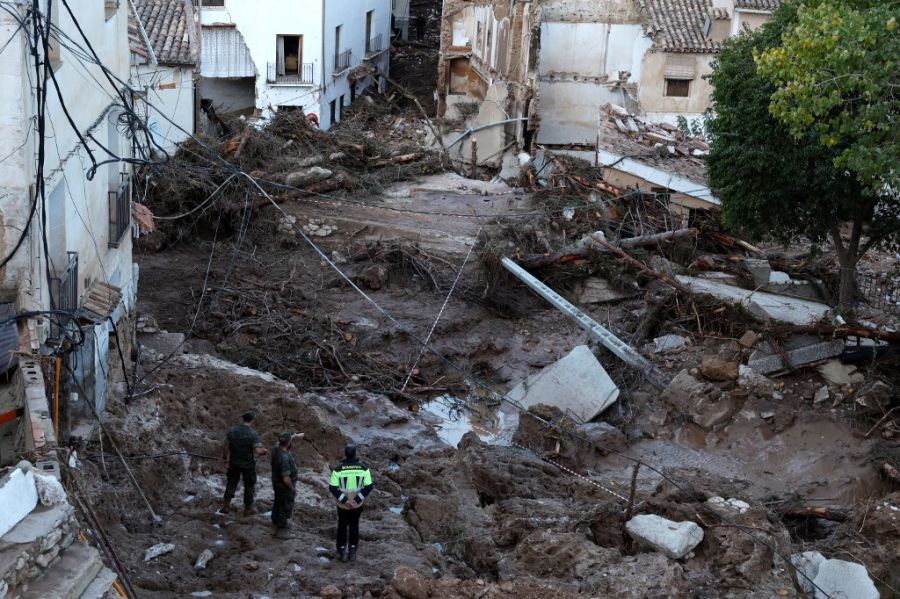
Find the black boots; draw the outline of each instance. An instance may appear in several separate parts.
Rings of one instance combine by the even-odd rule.
[[[342,547],[338,549],[338,557],[341,562],[356,561],[357,557],[357,546],[350,546],[348,551],[347,547]]]

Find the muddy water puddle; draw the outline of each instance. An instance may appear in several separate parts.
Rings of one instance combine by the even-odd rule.
[[[746,493],[752,499],[795,494],[804,499],[849,503],[861,500],[880,490],[881,484],[870,462],[874,441],[855,438],[847,426],[824,418],[810,418],[776,434],[748,423],[737,423],[716,435],[704,435],[692,426],[677,430],[673,440],[650,439],[637,442],[631,448],[632,454],[661,469],[683,468],[700,470],[713,475],[751,483]]]
[[[469,432],[475,432],[483,442],[507,446],[518,424],[518,413],[509,406],[489,406],[485,402],[469,399],[462,399],[449,396],[439,396],[423,404],[420,413],[423,419],[433,425],[439,438],[449,445],[456,447],[464,435]]]

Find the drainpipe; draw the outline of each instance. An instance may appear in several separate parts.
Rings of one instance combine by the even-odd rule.
[[[321,54],[322,58],[321,73],[321,82],[319,94],[317,111],[319,116],[320,123],[324,114],[324,107],[323,102],[325,94],[326,68],[328,61],[326,54],[326,16],[327,0],[321,0]]]
[[[470,128],[461,134],[459,138],[450,143],[447,147],[447,150],[470,135],[479,131],[497,126],[515,122],[528,121],[528,117],[517,118],[509,119],[496,122],[474,128]]]

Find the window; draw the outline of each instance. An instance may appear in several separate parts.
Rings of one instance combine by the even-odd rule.
[[[690,94],[690,80],[682,79],[667,79],[665,81],[665,96],[670,97],[688,97]]]
[[[337,121],[337,111],[336,100],[332,100],[329,105],[330,107],[330,122],[333,126]]]
[[[372,41],[372,28],[373,22],[374,10],[366,12],[366,33],[365,31],[366,39],[366,52],[373,52]]]
[[[335,53],[336,55],[341,53],[341,37],[342,25],[335,26],[335,43],[334,41]]]
[[[277,35],[277,75],[280,76],[292,75],[301,76],[303,67],[302,53],[303,47],[303,37],[299,35]]]
[[[225,0],[202,0],[202,7],[225,7]]]
[[[356,86],[355,82],[351,82],[350,85],[350,100],[351,104],[355,101],[356,97]]]

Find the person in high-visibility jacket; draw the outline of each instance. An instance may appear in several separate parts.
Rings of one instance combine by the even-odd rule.
[[[329,487],[331,492],[337,501],[338,509],[337,549],[340,561],[356,560],[359,540],[359,523],[364,501],[371,493],[374,487],[370,470],[367,466],[359,461],[356,454],[356,446],[348,445],[345,449],[345,459],[332,470]]]

